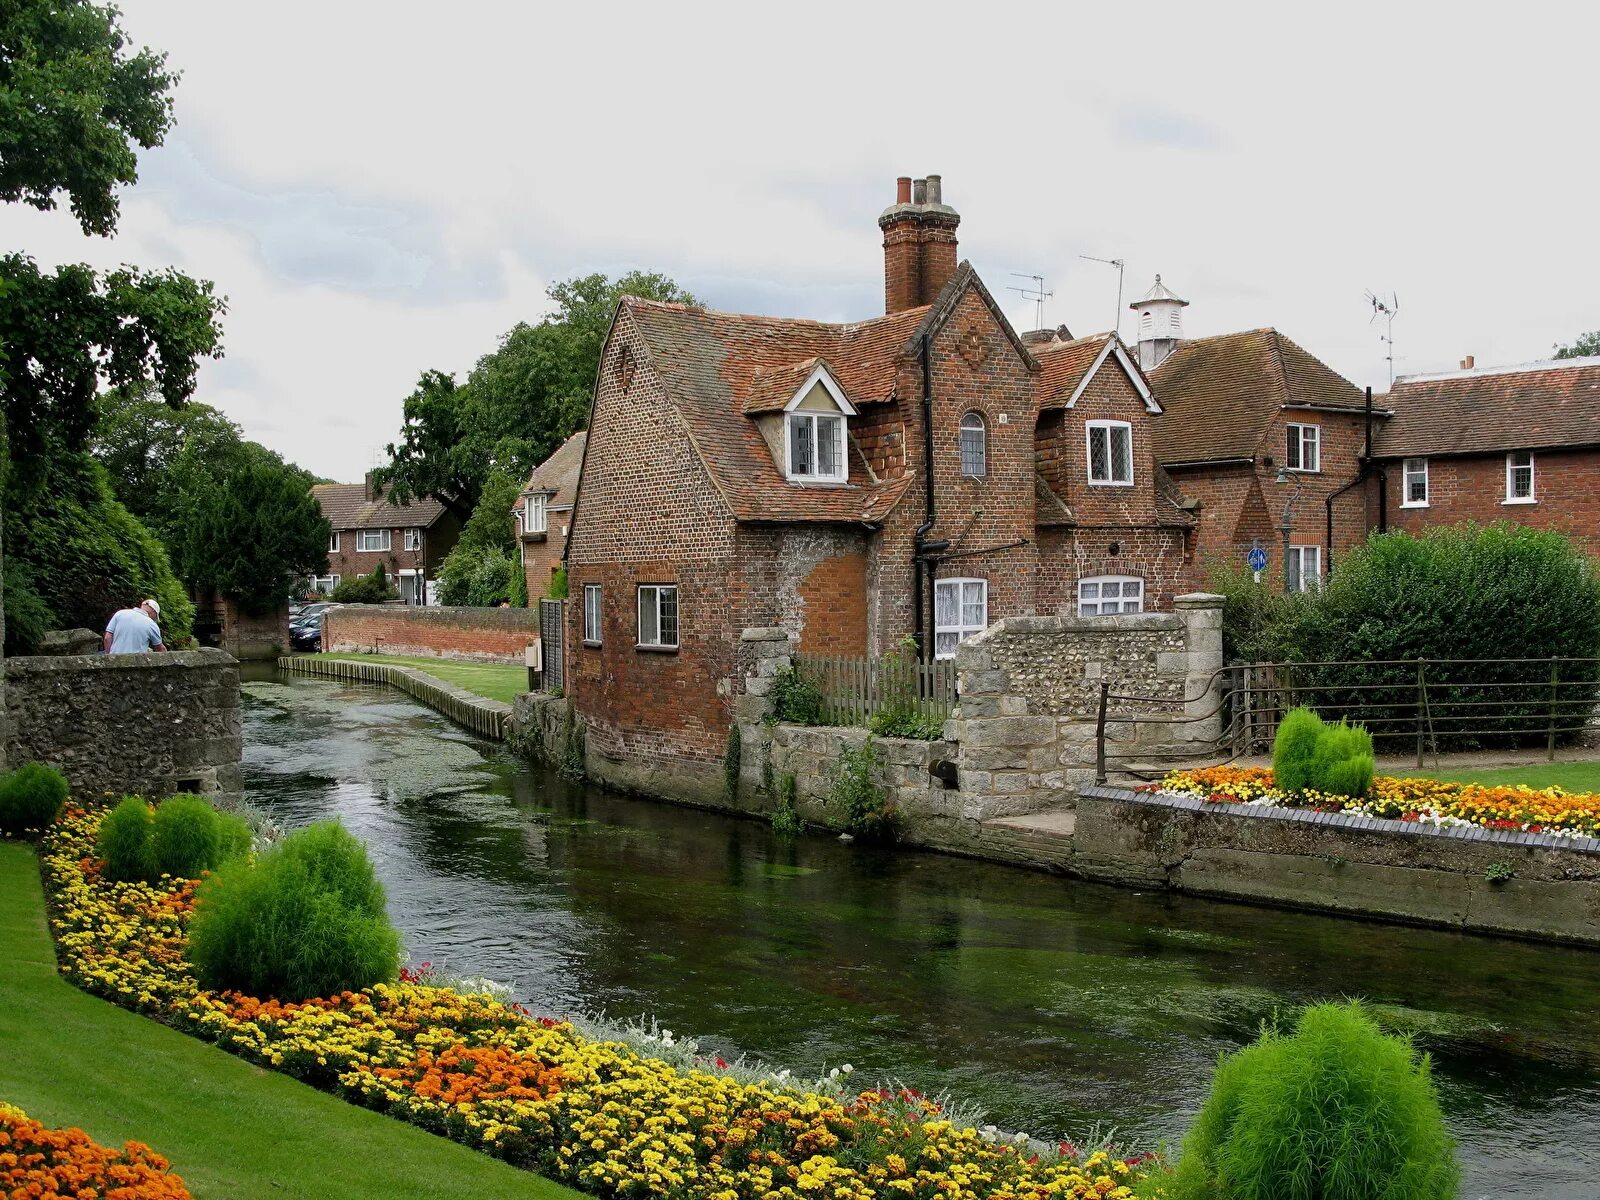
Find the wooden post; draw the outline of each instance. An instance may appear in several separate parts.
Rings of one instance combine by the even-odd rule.
[[[1107,780],[1106,757],[1106,729],[1108,702],[1109,682],[1103,680],[1100,685],[1100,692],[1096,731],[1096,783],[1103,786]]]

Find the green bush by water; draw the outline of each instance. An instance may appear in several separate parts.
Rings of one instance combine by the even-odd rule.
[[[1370,789],[1375,771],[1375,759],[1372,738],[1365,728],[1341,722],[1325,727],[1317,743],[1313,763],[1313,776],[1317,790],[1333,795],[1357,798],[1365,795]]]
[[[1171,1200],[1453,1200],[1459,1194],[1459,1168],[1442,1118],[1427,1056],[1417,1056],[1408,1040],[1383,1034],[1358,1002],[1314,1006],[1303,1013],[1289,1036],[1267,1026],[1256,1043],[1220,1060],[1210,1096],[1186,1139],[1168,1193]]]
[[[776,719],[781,722],[806,725],[820,725],[823,721],[823,695],[819,682],[807,672],[787,666],[774,677],[772,694]]]
[[[836,767],[829,796],[829,804],[841,812],[847,832],[864,839],[887,839],[894,835],[894,820],[883,791],[875,781],[874,776],[882,765],[881,756],[870,734],[860,747],[843,751]]]
[[[1272,763],[1274,785],[1283,792],[1298,792],[1310,788],[1313,782],[1317,747],[1326,727],[1322,719],[1309,709],[1298,708],[1289,712],[1280,723],[1273,746]]]
[[[68,795],[69,788],[66,777],[59,771],[40,762],[26,764],[0,777],[0,832],[12,834],[43,829],[55,820]]]
[[[793,837],[803,830],[803,822],[798,813],[796,806],[797,779],[793,773],[785,773],[777,784],[777,805],[772,815],[772,827],[775,833],[784,837]]]
[[[251,995],[298,1001],[364,988],[397,976],[401,940],[385,913],[385,896],[363,845],[335,822],[318,823],[287,837],[252,863],[237,861],[224,866],[200,888],[189,931],[189,956],[203,985],[214,990],[235,989]]]
[[[127,796],[102,819],[97,837],[97,851],[105,863],[104,874],[110,880],[127,882],[149,880],[157,876],[151,842],[152,811],[147,801],[140,796]]]
[[[384,565],[380,561],[371,573],[342,581],[327,598],[334,603],[347,604],[377,604],[398,598],[398,594],[388,583]]]
[[[736,803],[738,798],[742,753],[742,737],[738,724],[730,726],[723,763],[724,784],[727,798],[730,803]]]

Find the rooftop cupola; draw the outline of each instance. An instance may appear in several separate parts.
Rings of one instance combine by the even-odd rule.
[[[1181,310],[1190,303],[1180,298],[1162,283],[1161,276],[1157,273],[1154,284],[1147,294],[1128,305],[1137,315],[1137,347],[1139,364],[1142,370],[1149,371],[1160,365],[1173,351],[1182,338]]]
[[[942,178],[935,174],[922,179],[898,178],[896,203],[882,212],[878,222],[884,235],[886,312],[890,314],[932,303],[956,271],[958,263],[956,230],[960,220],[959,213],[942,202]]]

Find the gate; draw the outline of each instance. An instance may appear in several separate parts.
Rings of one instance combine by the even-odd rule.
[[[564,634],[565,600],[541,599],[539,621],[543,660],[543,686],[546,691],[565,690],[564,666]]]

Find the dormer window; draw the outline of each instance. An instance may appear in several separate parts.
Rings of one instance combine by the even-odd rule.
[[[786,407],[784,430],[785,474],[791,481],[815,483],[845,483],[848,477],[846,416],[855,412],[826,368],[819,364]]]
[[[526,496],[523,512],[523,524],[522,533],[527,534],[547,533],[547,497],[541,493],[534,493]]]

